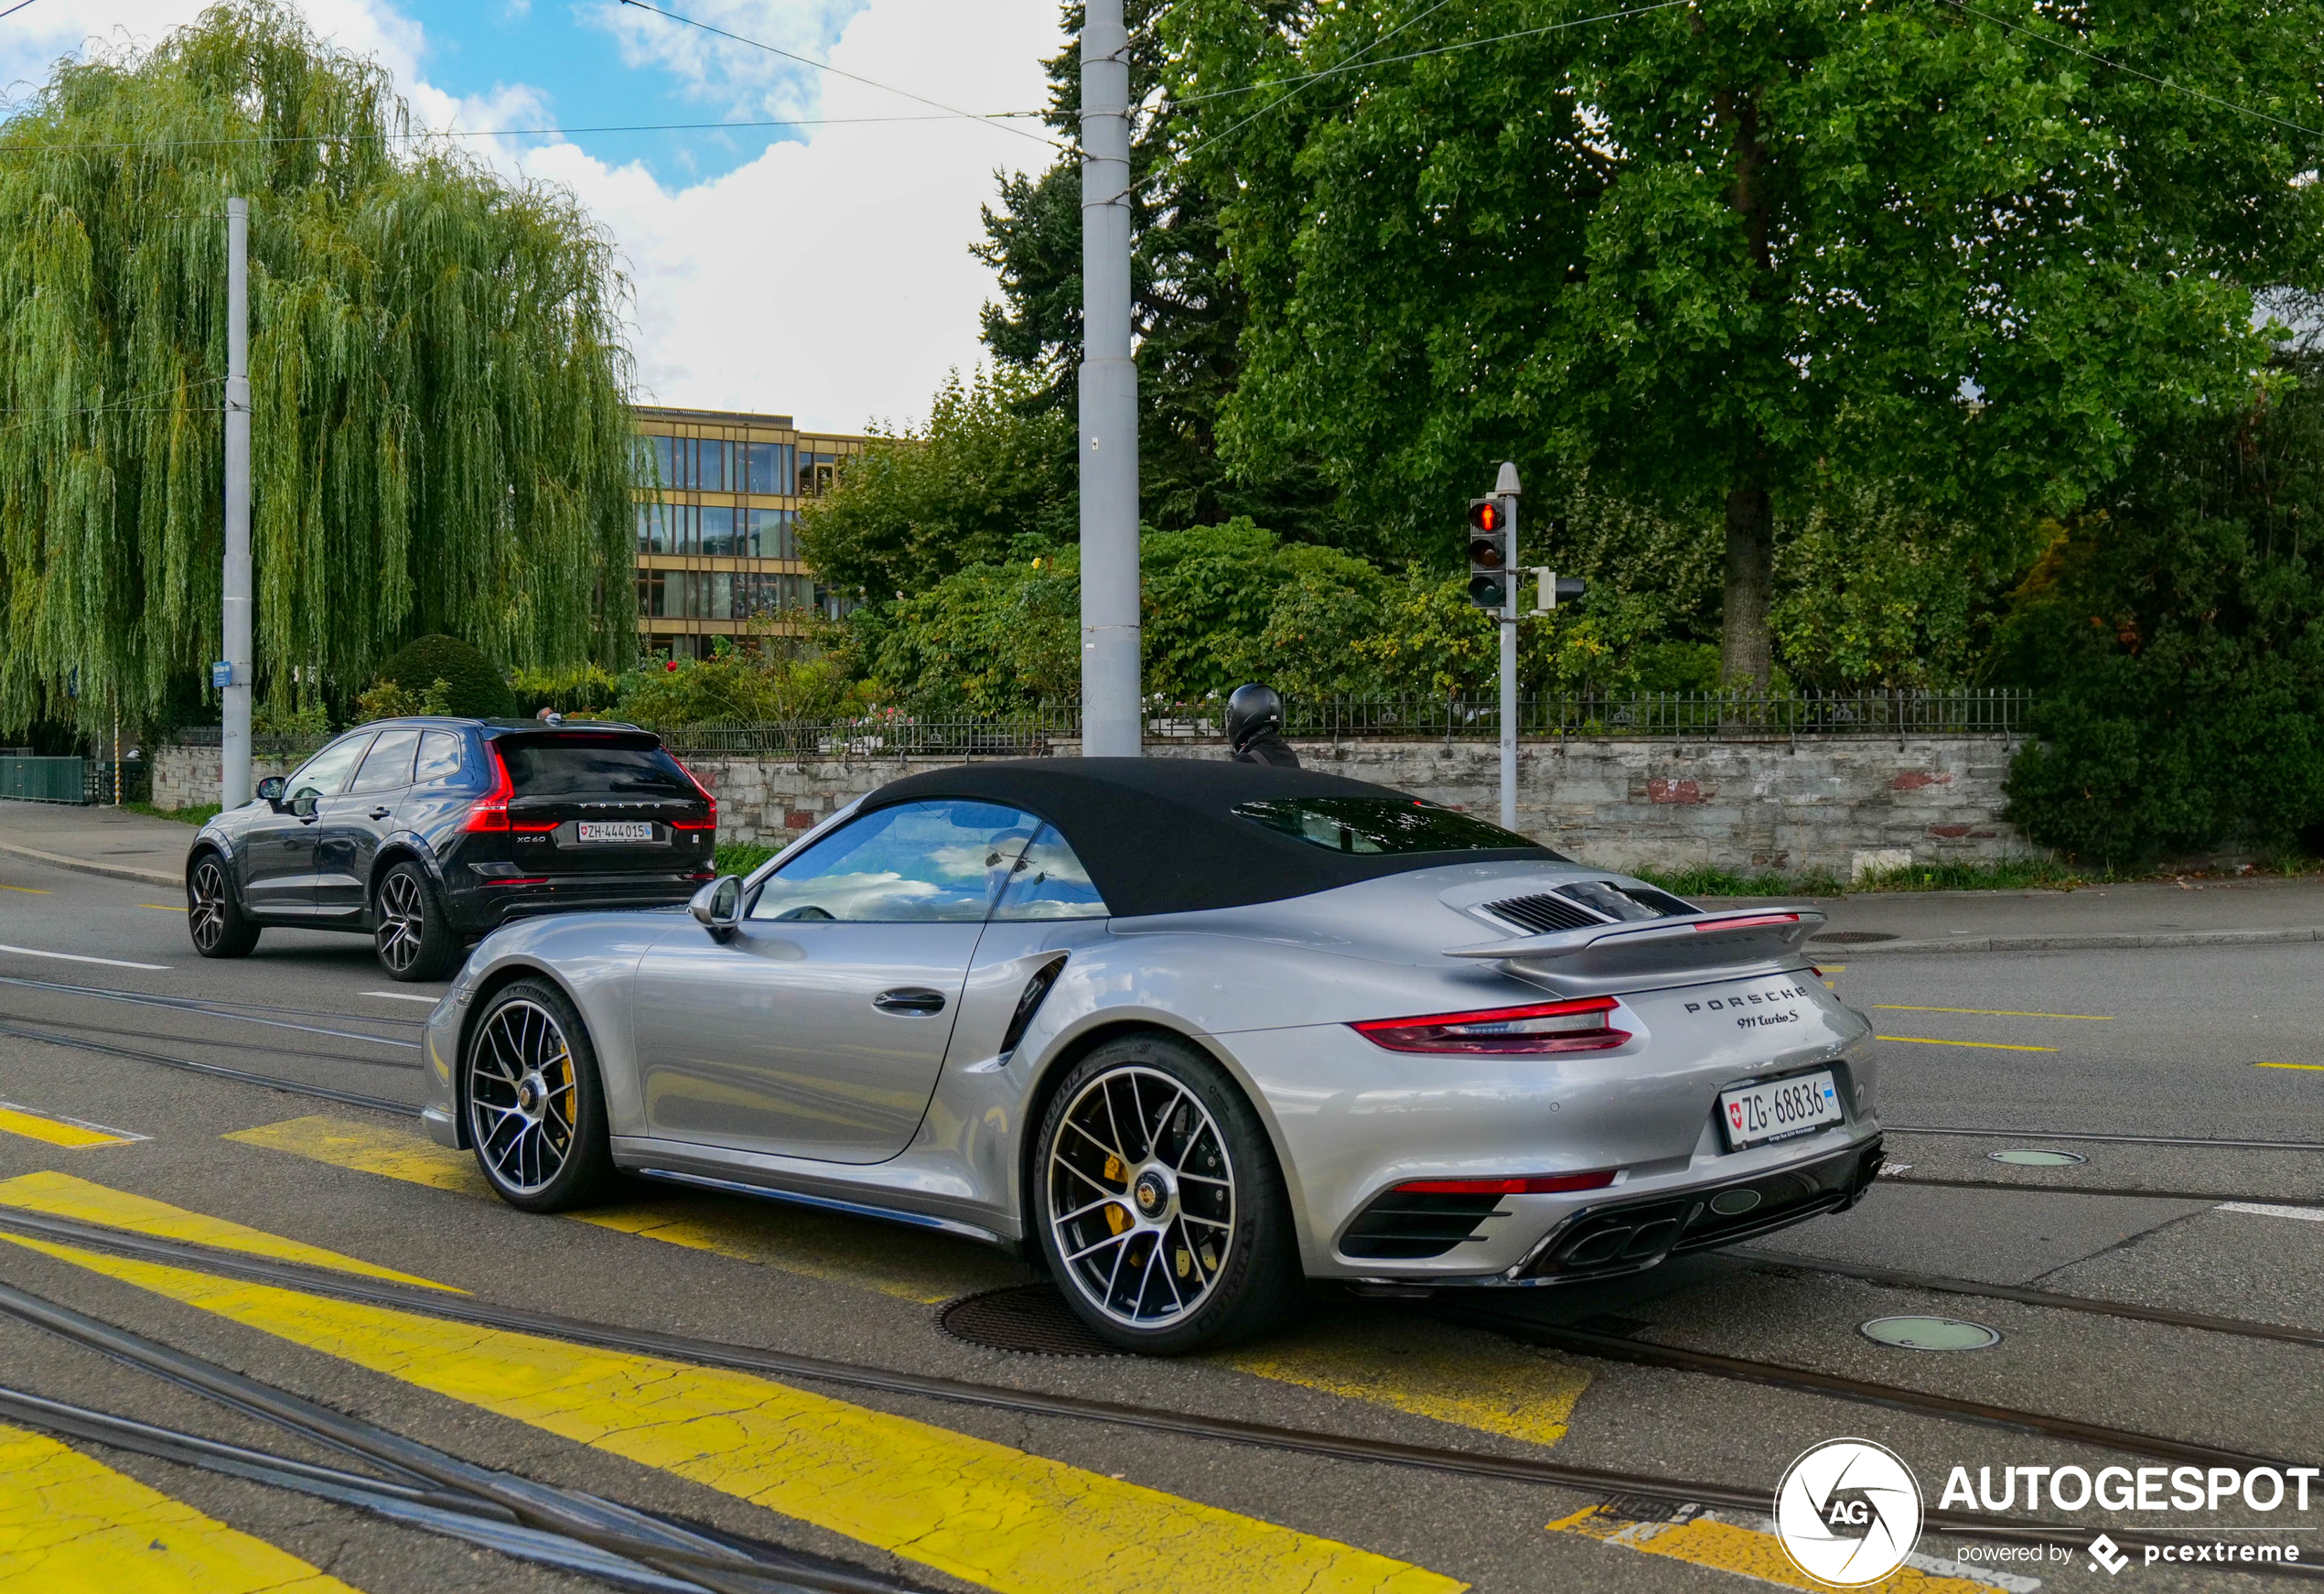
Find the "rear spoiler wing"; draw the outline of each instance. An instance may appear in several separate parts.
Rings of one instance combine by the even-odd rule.
[[[1647,976],[1763,964],[1802,955],[1809,937],[1826,921],[1826,914],[1813,906],[1790,906],[1709,912],[1532,935],[1445,949],[1443,956],[1489,960],[1535,968],[1543,974],[1593,979]]]

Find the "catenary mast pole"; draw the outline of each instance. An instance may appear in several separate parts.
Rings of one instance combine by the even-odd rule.
[[[226,810],[239,807],[252,800],[253,596],[250,538],[251,473],[250,388],[247,362],[247,254],[248,199],[231,197],[227,201],[228,253],[227,357],[224,427],[225,479],[224,486],[223,659],[231,671],[222,689],[221,801]]]
[[[1083,358],[1079,373],[1079,447],[1083,751],[1086,756],[1140,756],[1142,734],[1136,374],[1131,350],[1128,67],[1122,0],[1088,0],[1081,37],[1081,117],[1084,304]]]

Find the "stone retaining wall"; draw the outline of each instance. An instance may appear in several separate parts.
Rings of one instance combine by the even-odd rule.
[[[1825,872],[1850,878],[1864,868],[1919,862],[1987,862],[2035,852],[2000,816],[2006,802],[2001,787],[2014,743],[1997,736],[1888,740],[1803,738],[1794,743],[1691,743],[1576,739],[1521,745],[1519,825],[1531,835],[1589,863],[1609,867],[1771,869]],[[687,764],[720,798],[720,840],[769,842],[798,834],[850,800],[904,775],[945,767],[952,760],[866,758],[777,759],[695,756]],[[1492,818],[1498,810],[1498,748],[1486,742],[1297,743],[1306,764],[1403,790]],[[154,770],[155,802],[173,807],[217,800],[217,749],[161,749]],[[1152,756],[1221,757],[1217,746],[1153,744]],[[1060,744],[1058,756],[1077,756],[1077,744]],[[258,778],[284,770],[262,764]]]

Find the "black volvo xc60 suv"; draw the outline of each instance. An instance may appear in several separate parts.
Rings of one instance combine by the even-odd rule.
[[[210,820],[195,841],[188,860],[188,925],[196,950],[206,958],[247,955],[265,925],[371,932],[386,973],[402,982],[440,978],[459,962],[467,942],[515,916],[564,910],[680,904],[713,875],[716,802],[651,734],[627,725],[416,717],[371,722],[334,739],[289,777],[262,781],[255,801]]]

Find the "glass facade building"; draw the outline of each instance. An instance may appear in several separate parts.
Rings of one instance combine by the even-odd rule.
[[[842,460],[863,448],[862,437],[802,433],[783,415],[640,406],[633,412],[639,436],[635,493],[638,626],[645,651],[678,657],[699,657],[710,651],[710,637],[792,631],[805,609],[837,614],[840,598],[821,589],[799,556],[793,527],[802,504],[830,490]]]

